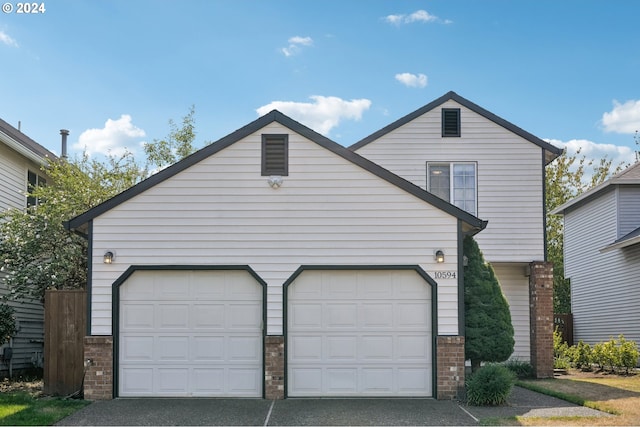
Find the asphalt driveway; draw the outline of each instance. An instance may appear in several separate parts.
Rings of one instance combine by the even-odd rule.
[[[292,399],[273,401],[257,399],[163,398],[129,398],[95,402],[61,421],[57,425],[209,425],[285,426],[291,425],[478,425],[481,419],[492,417],[533,416],[609,416],[607,414],[523,389],[515,387],[508,405],[499,407],[469,407],[454,401],[440,401],[432,399]]]

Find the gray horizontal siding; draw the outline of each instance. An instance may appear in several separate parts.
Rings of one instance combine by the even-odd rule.
[[[571,280],[572,310],[574,318],[574,338],[593,344],[605,340],[622,333],[628,338],[640,342],[640,247],[637,245],[627,248],[601,253],[599,250],[615,241],[618,235],[617,210],[619,194],[615,189],[611,189],[589,203],[565,213],[565,275]]]
[[[640,227],[640,185],[625,185],[623,186],[619,186],[619,198],[618,202],[619,214],[619,228],[617,238],[622,237]]]
[[[11,301],[7,303],[14,308],[18,324],[19,329],[12,342],[13,353],[12,362],[12,370],[16,372],[42,366],[42,360],[44,345],[44,310],[43,306],[40,302],[31,300],[21,300],[17,301]],[[0,363],[0,376],[7,376],[9,373],[9,365],[6,363]],[[0,286],[0,297],[7,294],[6,288]],[[2,348],[10,346],[7,342]]]

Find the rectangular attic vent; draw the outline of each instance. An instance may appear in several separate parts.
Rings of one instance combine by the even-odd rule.
[[[262,134],[262,176],[288,176],[288,135],[284,134]]]

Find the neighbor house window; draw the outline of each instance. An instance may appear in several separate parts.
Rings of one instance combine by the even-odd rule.
[[[460,113],[460,109],[455,108],[442,108],[442,137],[460,137],[461,135]]]
[[[427,165],[427,187],[428,191],[437,196],[474,215],[477,215],[477,176],[475,163],[433,163],[429,162]]]
[[[40,201],[37,198],[30,195],[35,188],[39,186],[46,186],[46,179],[34,172],[29,170],[27,176],[28,185],[27,186],[27,190],[29,195],[27,197],[27,208],[38,205]]]
[[[262,176],[288,176],[288,135],[284,134],[262,134]]]

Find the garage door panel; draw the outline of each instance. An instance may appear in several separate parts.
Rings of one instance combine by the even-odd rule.
[[[182,336],[159,336],[155,339],[156,343],[154,351],[156,355],[156,361],[160,362],[169,361],[181,361],[185,362],[189,360],[189,338]]]
[[[232,303],[227,306],[227,312],[225,317],[228,319],[227,324],[227,329],[238,330],[246,330],[244,329],[254,330],[261,327],[262,320],[261,311],[261,305],[258,303]]]
[[[190,306],[187,304],[160,304],[156,306],[155,319],[156,329],[161,330],[165,330],[182,329],[187,330],[189,327],[189,318]]]
[[[195,336],[192,340],[191,346],[193,350],[192,360],[200,362],[209,361],[224,361],[224,342],[225,338],[222,336]]]
[[[396,342],[397,356],[398,360],[408,360],[406,361],[414,360],[423,361],[425,360],[429,363],[431,363],[431,353],[430,349],[431,343],[429,339],[424,335],[413,335],[406,335],[398,336]]]
[[[154,370],[150,368],[137,367],[139,368],[126,368],[121,371],[122,372],[120,384],[121,390],[128,395],[148,395],[153,392],[153,386]]]
[[[261,397],[263,375],[262,288],[247,271],[215,271],[152,271],[136,272],[121,286],[120,303],[118,370],[120,396],[198,396],[221,397],[226,396]],[[127,300],[150,294],[154,296],[143,302]],[[238,293],[233,286],[242,287]]]
[[[322,326],[322,304],[318,303],[301,303],[295,305],[289,312],[292,322],[296,324],[298,330],[305,329],[320,329]]]
[[[422,277],[412,270],[364,271],[324,271],[305,271],[292,282],[287,290],[287,365],[288,379],[287,392],[289,397],[338,396],[432,396],[432,376],[431,288]]]
[[[129,335],[120,339],[120,362],[148,362],[154,360],[154,338],[150,336],[134,335]]]
[[[324,374],[326,384],[325,393],[331,395],[351,395],[357,392],[358,388],[358,369],[354,367],[352,368],[326,368]]]
[[[427,307],[424,303],[405,302],[401,303],[398,303],[396,308],[397,318],[397,327],[402,328],[418,328],[422,330],[425,329],[430,330],[431,318],[430,311],[431,313],[430,307]]]
[[[392,394],[394,390],[394,372],[393,368],[363,368],[361,374],[363,384],[361,388],[364,394]]]
[[[126,304],[122,304],[121,309],[122,322],[121,327],[129,330],[136,329],[145,329],[152,330],[154,327],[154,304],[142,304],[128,303]]]
[[[225,327],[225,304],[212,304],[198,303],[193,305],[192,309],[193,311],[193,321],[192,328],[196,329],[223,330]]]
[[[290,344],[288,351],[289,359],[293,361],[314,360],[321,360],[322,356],[322,337],[316,336],[311,337],[307,336],[297,336],[295,337],[291,337]]]
[[[361,338],[359,359],[365,361],[378,361],[383,360],[391,362],[393,361],[393,350],[394,348],[392,335],[384,335],[372,336],[368,335]]]
[[[397,376],[398,378],[398,384],[400,384],[399,392],[409,395],[420,394],[431,384],[432,373],[430,369],[418,368],[399,368]]]
[[[357,360],[357,336],[353,335],[351,336],[328,336],[324,338],[324,342],[326,343],[324,352],[318,351],[318,358],[322,357],[328,360],[338,361],[353,362]]]
[[[386,303],[378,303],[364,302],[361,306],[360,315],[360,326],[363,328],[373,328],[378,330],[386,328],[391,329],[393,328],[393,315],[394,309],[392,304]]]
[[[224,393],[225,377],[225,370],[222,368],[196,368],[191,371],[192,388],[194,395],[201,396],[220,394]]]
[[[248,361],[259,362],[262,357],[261,353],[262,349],[260,337],[230,337],[228,340],[228,361]]]
[[[357,327],[358,313],[358,307],[356,303],[347,304],[343,303],[329,303],[324,303],[323,312],[325,313],[323,325],[325,329],[353,329]]]
[[[189,392],[189,369],[185,368],[166,368],[162,367],[156,369],[155,373],[158,386],[157,387],[157,392],[159,395],[186,396]]]

